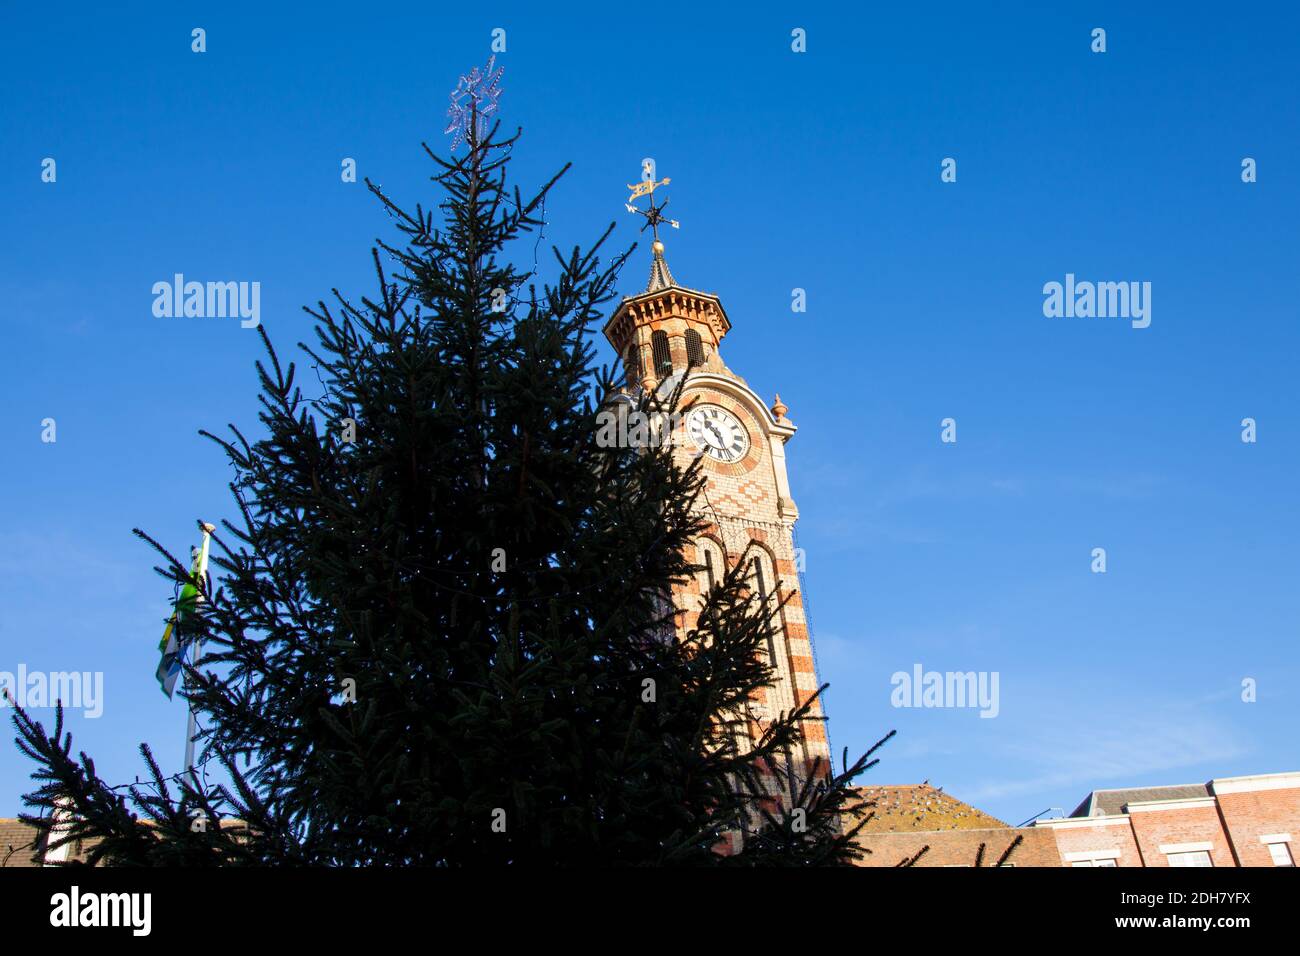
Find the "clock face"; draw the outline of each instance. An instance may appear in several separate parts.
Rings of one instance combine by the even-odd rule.
[[[743,458],[749,449],[749,435],[738,419],[728,411],[716,405],[695,405],[688,415],[686,425],[692,441],[701,451],[719,461],[736,462]]]

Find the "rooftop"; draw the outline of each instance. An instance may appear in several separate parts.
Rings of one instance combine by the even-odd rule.
[[[1121,814],[1125,806],[1132,803],[1203,798],[1210,796],[1210,791],[1206,784],[1188,784],[1150,787],[1129,788],[1092,791],[1069,817],[1107,816]]]
[[[1007,824],[960,800],[926,783],[916,785],[899,785],[865,786],[857,788],[858,795],[868,801],[875,802],[874,817],[868,821],[861,832],[898,832],[973,829],[1007,828]]]

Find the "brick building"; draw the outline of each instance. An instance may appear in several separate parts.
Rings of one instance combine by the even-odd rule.
[[[895,867],[903,865],[922,867],[952,867],[997,866],[1019,836],[1020,841],[1001,865],[1020,867],[1058,867],[1061,860],[1051,831],[1013,827],[929,785],[912,786],[878,786],[858,788],[859,796],[875,804],[874,813],[854,840],[867,854],[858,865],[870,867]]]
[[[1053,831],[1063,866],[1148,867],[1294,866],[1296,837],[1300,837],[1300,772],[1271,774],[1217,779],[1199,784],[1094,791],[1067,817],[1035,821],[1032,828]]]
[[[1209,783],[1093,791],[1069,816],[1036,821],[1028,826],[1015,828],[927,785],[862,787],[859,795],[875,804],[874,814],[855,840],[868,854],[861,866],[995,866],[1018,836],[1020,841],[1003,865],[1022,867],[1266,867],[1295,865],[1295,838],[1300,836],[1300,772],[1213,779]]]

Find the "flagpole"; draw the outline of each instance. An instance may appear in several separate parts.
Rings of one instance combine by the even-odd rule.
[[[195,702],[191,699],[187,708],[187,723],[184,764],[186,773],[190,775],[192,786],[198,790],[198,780],[194,768],[195,737],[197,732]],[[215,531],[215,526],[206,522],[202,524],[203,532],[199,561],[198,579],[206,585],[206,579],[211,531]],[[194,641],[191,657],[192,664],[198,664],[201,648],[201,641],[196,637]],[[196,601],[203,600],[201,589]]]

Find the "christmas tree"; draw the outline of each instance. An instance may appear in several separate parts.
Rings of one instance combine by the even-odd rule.
[[[852,862],[852,825],[863,809],[850,784],[871,760],[791,774],[785,758],[812,717],[808,705],[780,715],[751,742],[750,703],[773,676],[763,650],[766,607],[736,569],[711,589],[696,630],[674,639],[671,587],[699,570],[687,559],[702,519],[691,509],[700,485],[699,467],[674,464],[670,448],[597,442],[598,417],[618,388],[615,370],[597,366],[592,337],[628,253],[604,254],[612,226],[588,249],[557,252],[550,282],[510,258],[531,259],[555,177],[528,198],[506,182],[516,137],[500,138],[471,103],[461,156],[436,157],[437,207],[404,209],[371,183],[402,235],[373,249],[376,291],[358,301],[339,294],[313,308],[315,341],[301,346],[315,371],[305,389],[262,331],[260,437],[209,434],[236,469],[231,488],[240,518],[213,534],[213,574],[201,580],[159,546],[165,575],[203,595],[180,626],[182,642],[202,641],[203,655],[185,664],[186,694],[198,716],[200,763],[224,767],[223,782],[209,785],[206,774],[165,776],[146,746],[141,748],[152,782],[113,789],[85,753],[75,757],[60,714],[50,732],[18,710],[19,745],[37,764],[24,818],[54,842],[89,840],[91,862],[143,865],[492,865],[808,865]],[[672,413],[676,396],[640,396],[643,414]]]

